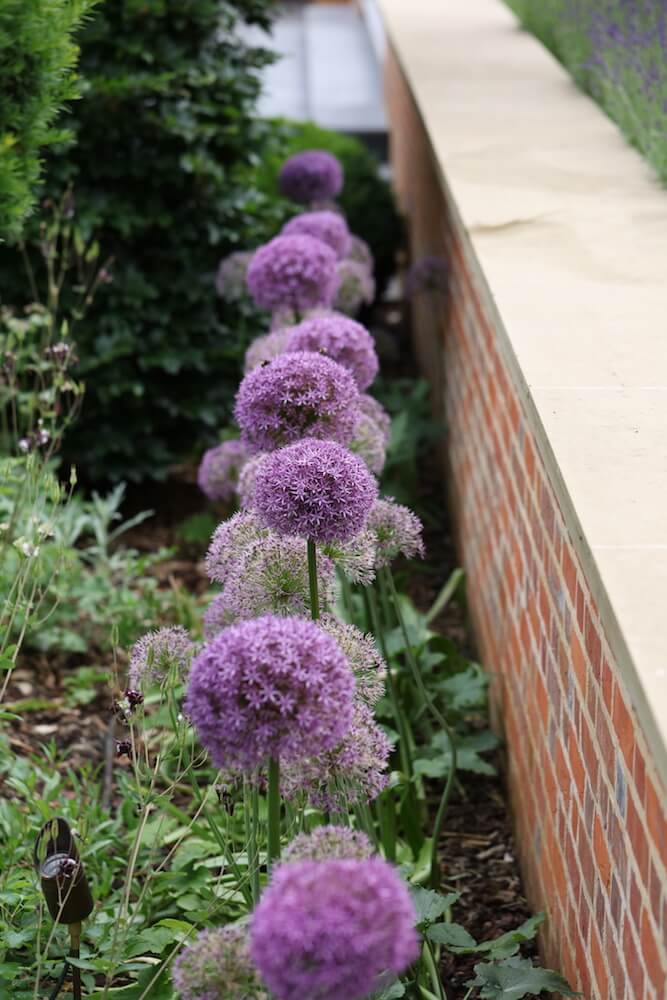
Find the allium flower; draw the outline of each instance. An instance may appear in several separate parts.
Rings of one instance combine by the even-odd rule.
[[[237,489],[239,506],[243,509],[247,509],[253,506],[254,498],[255,482],[257,471],[265,457],[265,453],[259,453],[248,460],[241,469]]]
[[[348,250],[350,237],[347,225],[344,218],[337,212],[324,210],[300,214],[291,219],[283,226],[282,235],[286,236],[305,235],[318,239],[329,246],[335,253],[338,259],[343,258]]]
[[[266,537],[267,530],[257,517],[247,512],[238,512],[218,525],[212,537],[205,559],[205,569],[210,580],[225,584],[228,577],[233,571],[240,558],[242,558],[249,546]]]
[[[319,624],[337,643],[349,662],[356,680],[355,697],[370,706],[374,706],[384,694],[387,667],[375,644],[373,637],[365,634],[353,625],[341,622],[332,615],[326,614],[320,619]]]
[[[333,639],[310,621],[298,617],[286,618],[267,615],[228,627],[204,647],[192,663],[185,706],[202,743],[210,753],[215,766],[230,771],[257,768],[271,755],[287,762],[300,758],[307,753],[317,755],[340,743],[351,724],[354,678],[347,660]]]
[[[339,261],[337,265],[338,281],[338,287],[333,305],[334,309],[350,316],[356,315],[364,304],[370,304],[375,296],[375,281],[365,265],[348,258]]]
[[[247,283],[250,293],[257,305],[270,311],[290,309],[300,312],[321,306],[330,307],[336,292],[338,280],[336,268],[336,255],[332,249],[320,240],[306,235],[278,236],[258,249],[253,257],[248,270]]]
[[[179,626],[162,628],[146,634],[135,643],[131,649],[128,675],[130,688],[138,689],[151,681],[161,682],[168,674],[175,667],[182,678],[186,675],[195,647],[187,630]]]
[[[374,855],[374,849],[369,838],[361,831],[334,825],[317,826],[312,832],[299,834],[283,852],[282,863],[287,863],[305,860],[319,861],[339,859],[349,859],[364,860]]]
[[[385,445],[389,443],[391,432],[391,419],[382,405],[373,397],[367,394],[361,394],[359,402],[359,408],[361,412],[372,419],[380,429],[384,437]]]
[[[242,439],[255,451],[271,451],[305,436],[335,440],[345,444],[352,438],[358,417],[357,403],[359,395],[352,375],[335,361],[308,351],[300,351],[278,357],[267,365],[255,369],[244,377],[236,397],[235,416],[242,432]]]
[[[334,198],[342,191],[343,181],[343,170],[339,160],[327,151],[313,149],[296,154],[285,161],[279,175],[279,190],[284,197],[301,204],[309,204],[316,201],[326,201]]]
[[[307,439],[268,455],[257,472],[254,505],[257,514],[267,525],[282,534],[298,535],[319,542],[348,541],[362,530],[377,496],[377,484],[361,460],[335,442]]]
[[[269,1000],[269,996],[262,984],[250,958],[247,928],[233,925],[220,928],[201,931],[194,940],[181,951],[174,964],[173,981],[181,1000]]]
[[[414,263],[409,272],[406,281],[406,292],[409,297],[413,297],[421,293],[447,294],[447,266],[441,258],[431,255],[427,255]]]
[[[418,938],[414,927],[416,916],[407,888],[393,867],[380,857],[359,860],[300,861],[279,865],[251,920],[251,956],[270,991],[279,1000],[362,1000],[377,989],[379,976],[385,972],[402,973],[418,956]]]
[[[384,468],[386,457],[386,444],[382,429],[369,417],[363,414],[358,421],[354,436],[349,445],[350,450],[356,454],[364,461],[368,468],[374,475],[379,476]]]
[[[324,811],[346,811],[353,805],[374,800],[386,786],[388,781],[387,767],[392,747],[386,735],[376,722],[372,712],[365,703],[357,700],[354,709],[352,725],[336,748],[323,753],[304,755],[298,760],[287,763],[283,769],[282,787],[285,797],[292,799],[305,795],[311,805]]]
[[[372,252],[367,242],[358,236],[351,234],[347,255],[347,259],[358,263],[364,266],[370,275],[374,270],[374,261]]]
[[[248,268],[253,256],[253,251],[237,251],[230,254],[220,262],[216,276],[216,288],[218,295],[226,301],[231,302],[240,301],[247,298],[248,292],[246,281]]]
[[[377,501],[368,517],[368,528],[375,532],[377,544],[376,567],[388,566],[399,554],[409,559],[417,555],[423,557],[425,551],[422,536],[423,527],[419,518],[405,506],[396,503],[389,497]]]
[[[376,538],[375,533],[364,529],[345,542],[328,542],[322,546],[323,553],[329,557],[344,574],[351,583],[356,583],[366,586],[372,583],[376,575]]]
[[[274,359],[284,352],[289,335],[289,329],[277,329],[267,334],[261,335],[253,340],[246,351],[244,362],[244,370],[246,374],[261,365]]]
[[[350,371],[360,391],[367,388],[377,375],[379,366],[374,340],[365,328],[354,320],[340,314],[330,313],[310,317],[290,330],[286,350],[290,352],[317,352],[330,358]]]
[[[233,500],[236,494],[240,470],[249,457],[245,445],[239,440],[234,439],[226,441],[215,447],[206,451],[202,457],[197,476],[198,485],[204,494],[211,500],[219,500],[228,503]]]

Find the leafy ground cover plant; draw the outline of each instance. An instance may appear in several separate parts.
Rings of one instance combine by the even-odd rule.
[[[664,128],[667,91],[667,10],[658,0],[643,0],[631,4],[616,0],[506,0],[527,29],[534,33],[568,69],[581,87],[592,95],[618,124],[630,142],[638,148],[652,165],[663,183],[667,182],[667,141]]]

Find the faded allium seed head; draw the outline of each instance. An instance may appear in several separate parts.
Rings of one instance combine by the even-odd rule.
[[[267,334],[261,335],[253,340],[246,351],[244,362],[244,374],[248,373],[261,365],[271,361],[284,352],[289,335],[289,329],[277,329]]]
[[[237,302],[247,298],[248,294],[246,281],[248,269],[253,256],[253,251],[234,251],[220,262],[216,276],[216,289],[219,296],[229,302]]]
[[[375,476],[379,476],[382,472],[386,461],[386,445],[382,430],[371,418],[362,414],[357,424],[354,436],[349,445],[351,451],[360,457]]]
[[[374,855],[374,849],[368,837],[361,831],[334,825],[326,825],[315,828],[312,832],[299,834],[283,852],[282,863],[287,863],[305,860],[319,861],[339,859],[364,860]]]
[[[162,628],[148,633],[138,640],[131,649],[128,674],[130,688],[139,689],[152,681],[161,682],[175,668],[181,680],[187,673],[195,648],[187,630],[180,626]]]
[[[357,405],[359,394],[353,378],[349,371],[330,359],[307,351],[302,351],[280,356],[267,365],[258,367],[244,377],[237,394],[235,408],[235,417],[241,429],[244,442],[254,451],[272,451],[305,436],[333,440],[346,443],[352,438],[358,417]]]
[[[319,353],[337,362],[350,372],[360,390],[366,389],[378,374],[379,366],[374,340],[364,326],[349,317],[334,313],[327,313],[310,317],[290,330],[286,350],[290,352],[310,351]]]
[[[242,511],[221,522],[214,532],[205,559],[205,569],[210,580],[225,585],[230,573],[235,571],[236,565],[250,546],[266,537],[268,533],[265,527],[256,515]]]
[[[330,542],[323,545],[322,550],[344,574],[351,583],[356,583],[366,586],[372,583],[375,578],[376,540],[374,533],[363,529],[346,542]]]
[[[284,197],[301,204],[309,204],[320,201],[328,201],[337,197],[343,187],[343,169],[338,159],[327,151],[313,149],[296,154],[285,161],[279,174],[279,190]]]
[[[202,492],[211,500],[229,503],[235,498],[241,468],[249,457],[247,447],[239,440],[228,440],[215,447],[208,450],[204,453],[198,470],[197,481]]]
[[[369,274],[373,273],[375,265],[373,255],[367,242],[357,235],[351,234],[349,246],[347,255],[347,259],[364,266]]]
[[[234,925],[230,925],[220,928],[201,931],[194,940],[181,951],[174,964],[173,982],[181,1000],[269,1000],[269,995],[261,983],[257,972],[250,959],[247,928]]]
[[[343,258],[349,249],[350,236],[347,225],[343,216],[336,212],[327,210],[304,213],[296,216],[288,221],[282,229],[282,234],[286,236],[295,235],[306,235],[320,240],[332,249],[338,259]]]
[[[365,266],[357,261],[346,258],[337,263],[338,283],[338,289],[333,303],[334,309],[350,316],[356,315],[363,305],[371,303],[375,296],[375,282],[372,275]]]
[[[237,489],[239,506],[243,510],[253,507],[256,476],[258,470],[265,457],[265,453],[259,453],[248,460],[244,465],[241,470]]]
[[[391,432],[391,419],[389,415],[382,405],[373,397],[367,394],[361,394],[359,402],[359,408],[362,413],[370,418],[379,428],[384,438],[385,446],[389,443]]]
[[[205,646],[192,663],[184,709],[192,721],[201,742],[211,755],[214,765],[227,771],[251,770],[265,763],[267,757],[273,756],[285,761],[298,760],[306,754],[318,754],[339,744],[351,724],[354,679],[349,663],[333,639],[309,620],[266,615],[228,627]]]
[[[322,543],[348,541],[364,528],[369,513],[377,498],[377,484],[360,459],[335,442],[307,439],[268,455],[256,474],[254,508],[261,520],[280,534],[296,535]]]
[[[355,697],[370,706],[375,705],[384,694],[387,671],[387,667],[375,644],[374,638],[369,634],[365,634],[355,626],[340,621],[332,615],[325,614],[318,623],[337,643],[347,658],[355,677],[356,684]]]
[[[407,888],[393,867],[379,857],[360,860],[298,861],[278,866],[251,919],[250,944],[251,956],[270,991],[278,1000],[302,1000],[316,997],[320,1000],[362,1000],[379,987],[378,978],[385,971],[400,975],[418,956],[418,938],[414,927],[416,917]]]
[[[248,290],[257,305],[272,312],[285,309],[301,312],[318,307],[330,307],[336,292],[338,281],[335,252],[319,239],[306,235],[277,236],[256,251],[249,266],[247,278]]]
[[[423,527],[419,518],[405,506],[396,503],[390,498],[384,498],[377,501],[370,513],[368,520],[368,528],[375,533],[377,544],[376,567],[387,566],[400,555],[410,559],[416,556],[423,557],[425,551],[422,537]]]

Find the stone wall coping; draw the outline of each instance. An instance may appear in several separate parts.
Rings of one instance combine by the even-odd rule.
[[[607,637],[662,777],[667,781],[667,195],[648,167],[594,102],[578,90],[567,73],[540,43],[520,29],[511,11],[499,0],[378,0],[387,32],[424,124],[444,186],[450,193],[473,250],[501,338],[501,348],[525,404],[568,527],[600,613]]]

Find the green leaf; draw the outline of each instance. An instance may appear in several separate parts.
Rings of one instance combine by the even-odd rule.
[[[476,950],[476,941],[463,926],[457,923],[439,923],[430,927],[426,934],[427,938],[435,943],[439,944],[450,950],[457,951],[461,950],[472,951]]]
[[[406,992],[405,987],[400,981],[397,980],[390,984],[379,993],[373,994],[372,1000],[398,1000],[403,997],[404,997]]]
[[[558,993],[568,997],[582,995],[571,990],[566,980],[556,972],[535,966],[530,960],[514,957],[495,963],[479,963],[474,968],[476,979],[468,981],[467,986],[480,988],[480,1000],[519,1000],[527,996],[537,996],[545,991]]]
[[[519,927],[502,935],[494,940],[486,941],[478,945],[477,950],[481,952],[486,952],[494,959],[502,959],[510,957],[518,952],[520,944],[534,939],[540,926],[545,918],[545,913],[538,913],[527,920]]]
[[[428,890],[418,886],[410,886],[410,893],[417,916],[417,927],[422,930],[439,919],[460,897],[460,893],[451,893],[444,895],[432,890]]]

